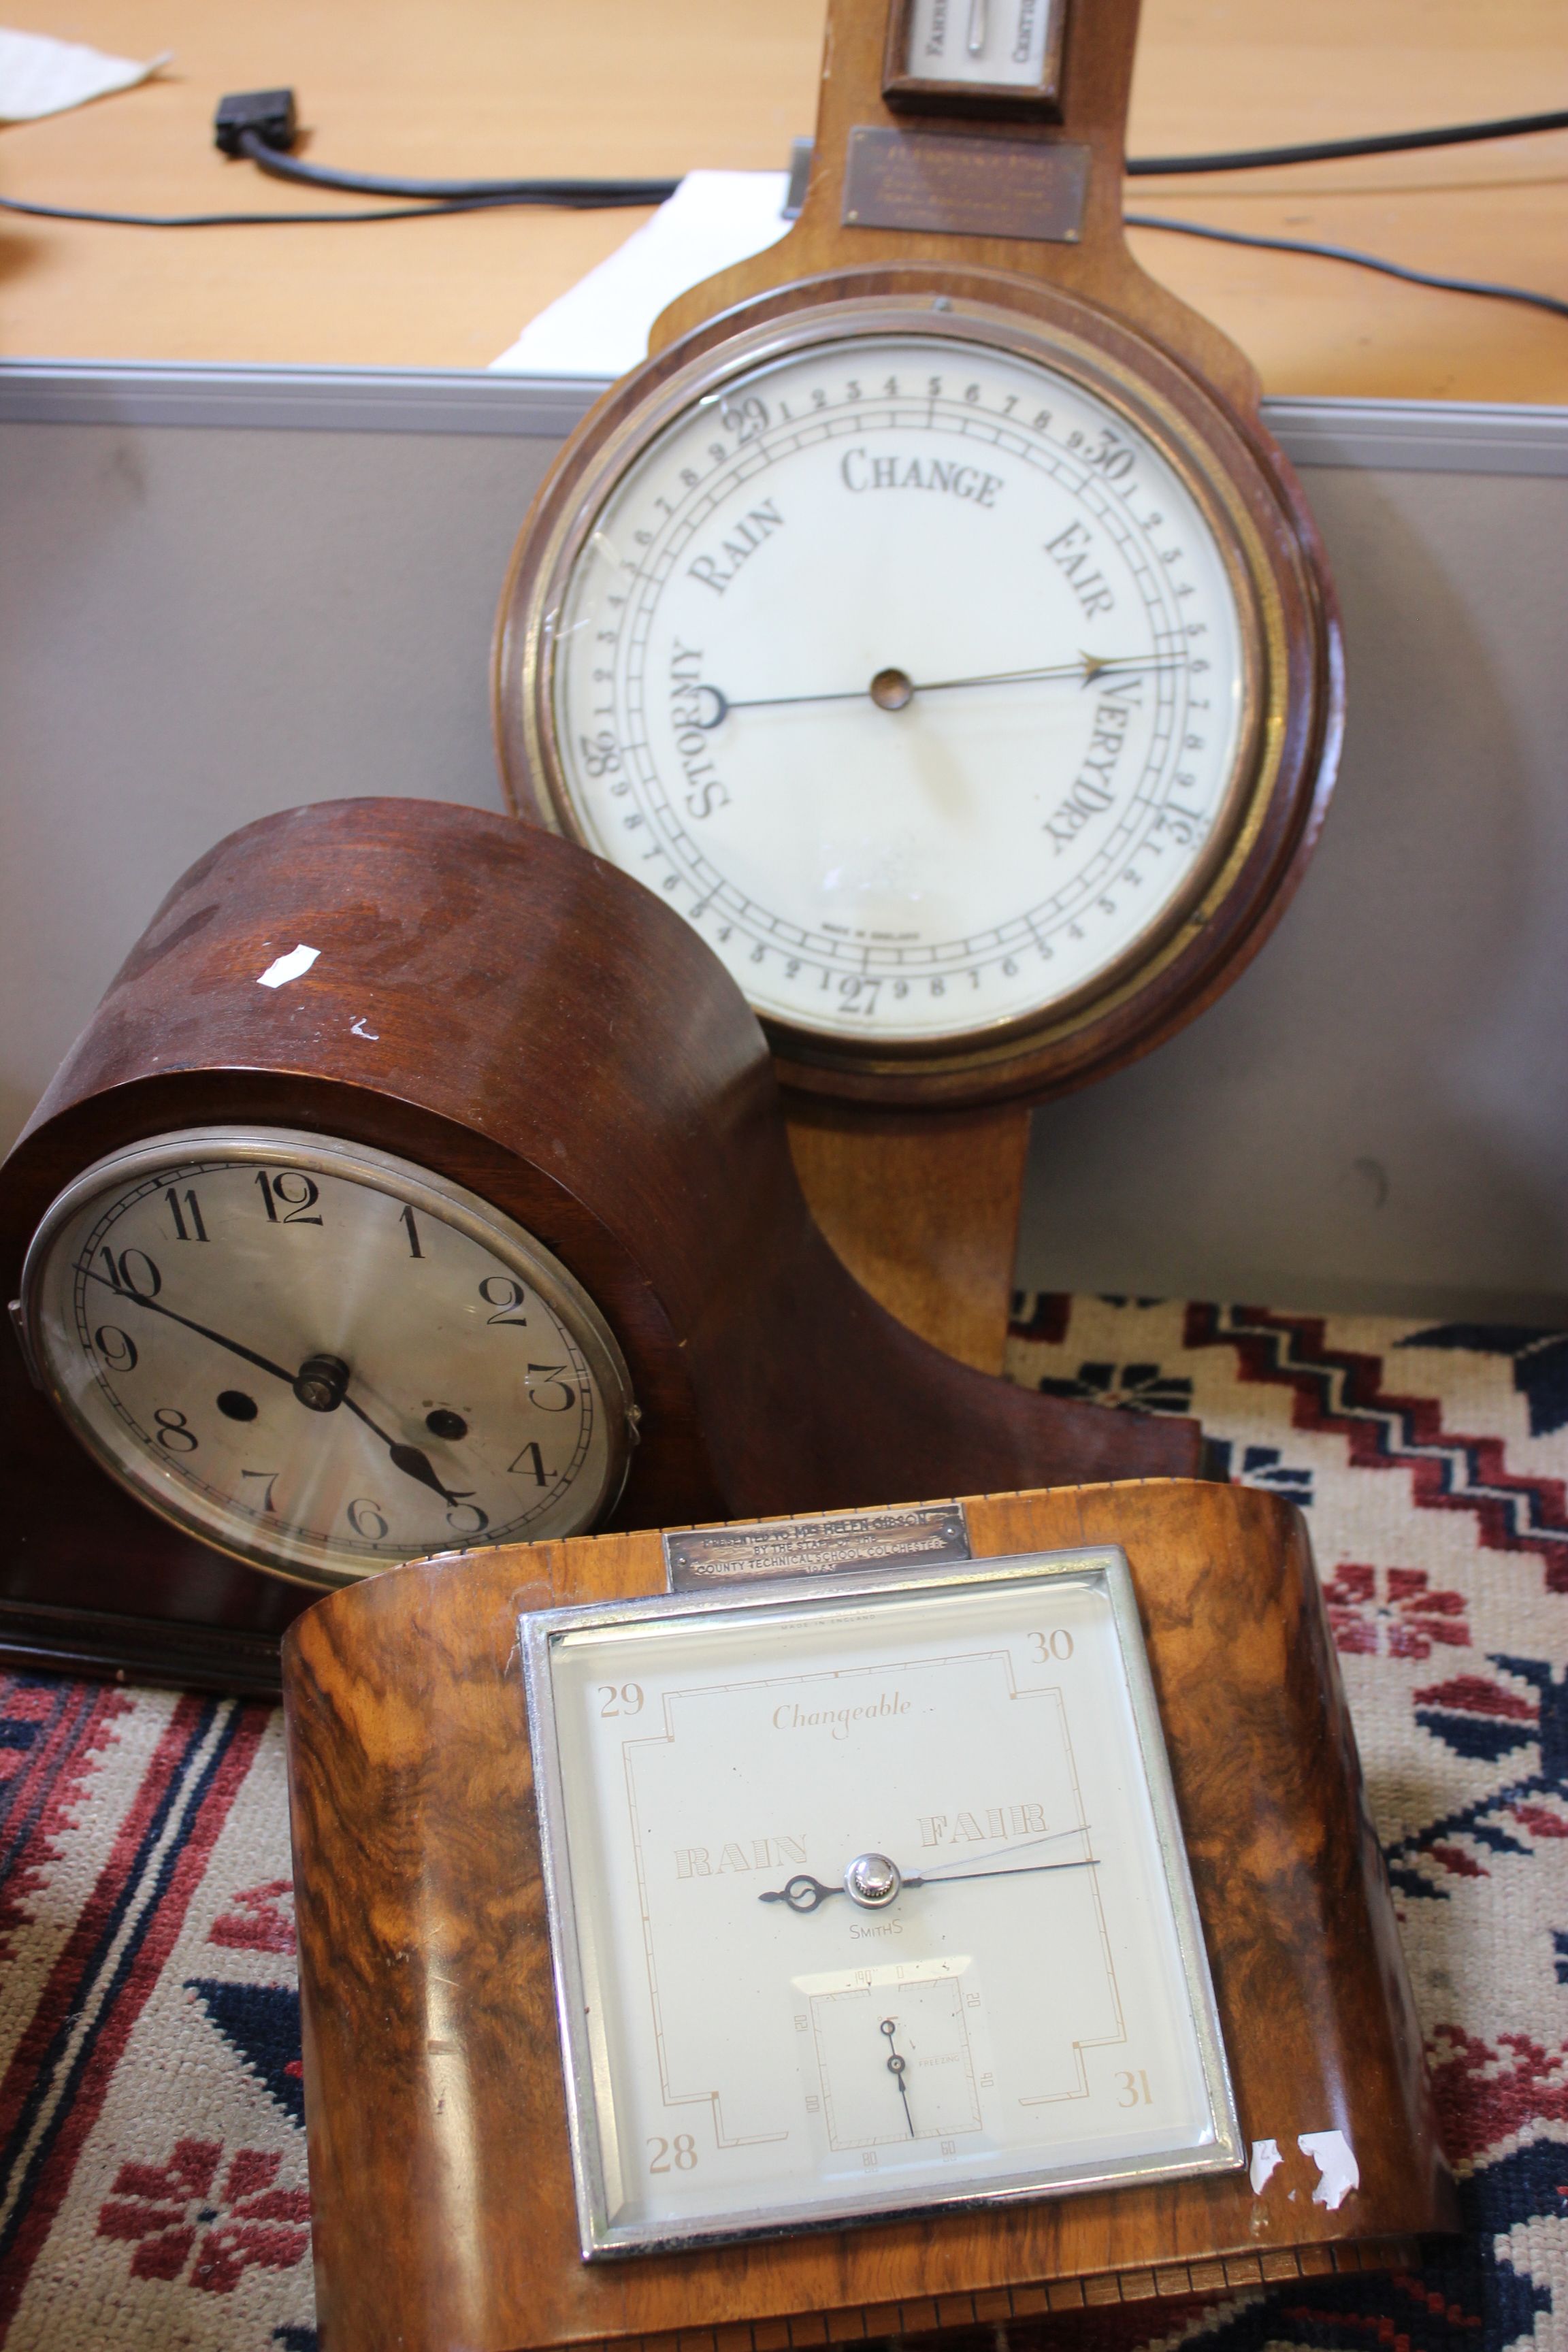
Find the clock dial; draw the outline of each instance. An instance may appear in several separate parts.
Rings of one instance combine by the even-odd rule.
[[[996,342],[932,328],[929,332],[817,333],[801,348],[731,369],[613,467],[559,567],[549,696],[561,814],[591,846],[668,898],[723,959],[758,1012],[788,1031],[896,1054],[1011,1033],[1116,989],[1170,937],[1234,837],[1250,774],[1256,702],[1249,586],[1214,507],[1176,446],[1100,383]]]
[[[437,1550],[576,1532],[595,1523],[620,1491],[635,1416],[619,1349],[586,1293],[539,1242],[475,1196],[403,1160],[311,1135],[212,1129],[155,1138],[94,1165],[57,1199],[36,1234],[23,1274],[23,1311],[32,1357],[54,1401],[98,1461],[149,1507],[230,1553],[302,1580],[336,1582]]]
[[[1235,2165],[1238,2147],[1214,2007],[1124,1562],[1104,1553],[830,1588],[576,1612],[524,1620],[538,1781],[546,1816],[563,2021],[574,2082],[584,2246],[589,2252]]]

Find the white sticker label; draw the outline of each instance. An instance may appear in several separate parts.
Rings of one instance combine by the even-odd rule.
[[[1277,2139],[1264,2138],[1252,2142],[1250,2153],[1249,2179],[1254,2195],[1261,2195],[1269,2179],[1283,2161]]]
[[[258,985],[276,990],[307,972],[317,960],[321,951],[315,948],[301,944],[277,959],[258,976]]]
[[[1313,2194],[1313,2201],[1326,2207],[1330,2211],[1337,2210],[1346,2196],[1359,2186],[1359,2168],[1351,2146],[1341,2130],[1332,2130],[1300,2135],[1298,2145],[1317,2165],[1321,2178]]]

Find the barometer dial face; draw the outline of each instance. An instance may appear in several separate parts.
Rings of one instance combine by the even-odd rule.
[[[1239,2140],[1202,1939],[1124,1559],[1103,1551],[749,1595],[552,1612],[522,1622],[584,2249],[589,2253],[1235,2167]]]
[[[303,1133],[211,1128],[153,1138],[94,1164],[58,1197],[36,1233],[24,1270],[21,1312],[40,1381],[90,1454],[150,1508],[227,1552],[300,1580],[335,1583],[435,1551],[580,1532],[605,1514],[623,1484],[635,1414],[621,1352],[590,1297],[542,1244],[478,1197],[409,1162],[364,1147]]]
[[[928,1055],[1044,1028],[1127,987],[1189,915],[1242,825],[1257,765],[1259,626],[1238,534],[1170,425],[1090,370],[935,325],[922,331],[815,332],[693,391],[600,467],[545,591],[536,681],[557,816],[592,847],[666,897],[722,958],[760,1015],[831,1051]]]

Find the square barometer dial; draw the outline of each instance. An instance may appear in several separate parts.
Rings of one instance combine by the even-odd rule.
[[[584,2256],[1234,2168],[1241,2145],[1214,1996],[1127,1565],[1120,1551],[1100,1549],[541,1612],[521,1621]]]

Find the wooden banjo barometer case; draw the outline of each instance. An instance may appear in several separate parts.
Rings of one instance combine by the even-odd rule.
[[[1030,1105],[1107,1074],[1171,1035],[1236,979],[1280,915],[1315,841],[1339,757],[1343,671],[1334,603],[1317,535],[1291,471],[1260,422],[1257,376],[1242,353],[1133,263],[1122,231],[1122,151],[1138,0],[833,0],[810,179],[798,223],[781,241],[678,299],[656,323],[649,359],[610,390],[569,441],[523,525],[498,617],[493,693],[502,781],[519,815],[583,841],[660,893],[724,959],[765,1025],[786,1087],[796,1161],[830,1239],[879,1297],[968,1360],[999,1368]]]
[[[906,1331],[861,1291],[822,1241],[795,1184],[763,1037],[715,958],[652,896],[577,847],[479,810],[405,800],[325,803],[262,820],[216,845],[170,892],[0,1171],[0,1249],[14,1333],[0,1349],[6,1527],[0,1644],[8,1657],[207,1686],[276,1687],[279,1634],[317,1589],[434,1550],[503,1536],[881,1500],[906,1492],[1194,1469],[1197,1427],[1037,1397],[967,1369]]]

